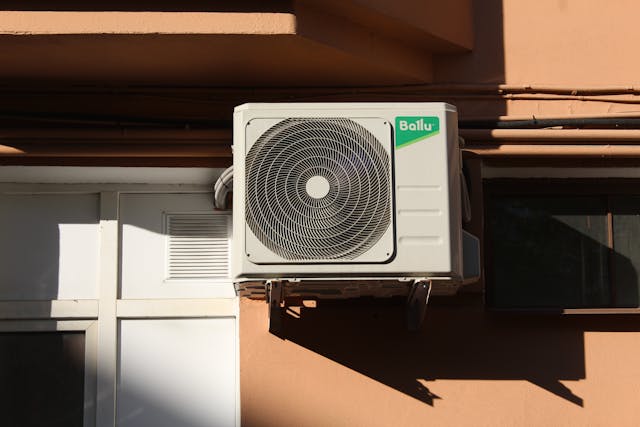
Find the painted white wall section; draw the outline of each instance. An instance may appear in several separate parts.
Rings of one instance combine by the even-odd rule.
[[[97,297],[97,287],[95,283],[95,279],[98,267],[97,265],[99,240],[96,224],[59,224],[59,246],[60,250],[59,261],[58,299],[93,299]]]
[[[120,320],[119,368],[117,394],[117,427],[175,427],[236,426],[236,390],[238,386],[236,374],[236,320],[231,318],[204,319]]]
[[[181,241],[185,246],[183,254],[192,253],[194,262],[201,257],[209,257],[211,264],[211,271],[216,271],[216,277],[209,278],[201,277],[186,278],[189,272],[185,271],[182,279],[171,278],[169,269],[171,241],[167,224],[170,215],[179,215],[180,219],[192,214],[195,218],[210,215],[224,215],[228,220],[228,231],[226,239],[230,239],[230,218],[227,212],[214,212],[212,195],[208,193],[195,194],[122,194],[120,200],[121,240],[121,299],[164,298],[232,298],[236,296],[228,273],[222,278],[215,265],[228,265],[228,249],[230,242],[225,245],[212,245],[212,232],[220,238],[219,227],[221,222],[202,222],[206,226],[200,234],[196,228],[188,230],[190,235],[185,237],[184,232]],[[181,261],[182,267],[187,264],[184,257]],[[193,241],[191,247],[185,240]],[[220,259],[220,263],[215,262],[216,257]],[[206,252],[198,253],[199,248]],[[225,247],[222,252],[219,247]]]
[[[0,258],[1,262],[0,275],[0,299],[13,300],[88,299],[94,299],[98,297],[97,287],[99,250],[99,198],[97,194],[0,194]]]

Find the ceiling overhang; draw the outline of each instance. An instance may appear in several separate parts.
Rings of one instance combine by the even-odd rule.
[[[90,8],[81,2],[5,2],[0,14],[0,78],[7,84],[26,82],[91,85],[100,84],[112,85],[249,87],[256,86],[351,86],[425,83],[432,82],[432,59],[435,54],[465,52],[472,47],[470,0],[426,1],[402,0],[300,0],[296,1],[246,2],[179,2],[174,1],[136,2],[138,10],[126,2],[91,2]]]

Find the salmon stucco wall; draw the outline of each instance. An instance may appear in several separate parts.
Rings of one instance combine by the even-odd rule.
[[[436,300],[429,308],[424,328],[413,335],[405,330],[403,302],[370,300],[320,303],[318,307],[287,312],[281,337],[268,332],[267,307],[263,301],[241,301],[241,385],[243,426],[421,426],[428,425],[491,426],[537,425],[544,426],[635,426],[640,424],[640,317],[629,315],[550,316],[540,315],[499,315],[486,311],[481,293]],[[468,54],[435,56],[435,83],[558,87],[563,88],[600,87],[639,87],[640,58],[633,54],[640,28],[635,22],[640,13],[640,3],[633,0],[598,1],[592,0],[546,0],[535,2],[490,0],[474,2],[474,49]],[[626,94],[589,99],[569,96],[517,96],[463,94],[458,97],[423,95],[428,100],[444,99],[457,105],[463,118],[505,115],[565,116],[573,114],[602,114],[636,111],[637,95]]]
[[[617,88],[616,94],[604,92],[600,97],[564,97],[540,92],[532,95],[509,94],[498,100],[483,96],[464,96],[449,100],[457,105],[463,116],[517,115],[560,116],[575,114],[602,114],[637,111],[637,98],[631,90],[625,93],[624,89],[638,88],[640,84],[640,57],[634,53],[636,41],[640,38],[640,28],[636,22],[640,12],[640,3],[633,0],[616,0],[605,2],[594,0],[544,0],[533,2],[525,2],[514,0],[477,0],[473,2],[474,48],[470,53],[459,55],[446,55],[435,58],[434,80],[440,83],[505,85],[519,88],[536,87],[577,89],[586,88]]]
[[[424,327],[419,333],[410,333],[405,330],[403,305],[391,301],[350,303],[342,302],[319,304],[318,308],[303,308],[286,314],[281,337],[268,333],[267,306],[264,301],[242,300],[241,305],[241,370],[242,424],[246,426],[422,426],[426,425],[495,426],[533,425],[548,426],[635,426],[640,422],[640,365],[636,356],[640,350],[640,319],[631,316],[621,317],[594,316],[574,317],[487,314],[480,304],[449,305],[438,300],[429,309]]]

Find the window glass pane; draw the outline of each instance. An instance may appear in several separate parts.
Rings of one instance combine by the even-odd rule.
[[[640,196],[629,196],[612,197],[611,202],[613,217],[614,251],[613,264],[613,280],[615,284],[615,305],[619,307],[636,307],[640,306],[639,294],[640,281],[639,277],[640,265]]]
[[[0,333],[0,401],[1,425],[28,427],[34,426],[61,427],[83,426],[84,386],[84,334],[80,332],[50,333]]]
[[[490,228],[492,276],[489,280],[489,301],[496,308],[559,308],[608,306],[610,302],[609,281],[609,249],[607,245],[607,202],[605,197],[575,196],[534,196],[528,197],[504,196],[491,199],[488,219]]]

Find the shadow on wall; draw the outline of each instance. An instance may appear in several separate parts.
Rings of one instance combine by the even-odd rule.
[[[503,0],[472,0],[474,46],[471,52],[465,54],[449,55],[435,55],[434,60],[434,77],[435,83],[472,84],[486,84],[488,89],[506,83],[505,68],[503,24]],[[438,97],[431,97],[425,100],[443,100],[457,106],[460,118],[477,117],[496,117],[508,114],[505,101],[498,97],[487,97],[479,94],[465,93],[454,95],[444,93]]]
[[[423,383],[443,379],[486,380],[526,380],[578,405],[583,406],[583,400],[562,384],[560,380],[577,380],[585,378],[585,370],[583,329],[572,319],[559,319],[555,317],[508,317],[487,315],[481,306],[461,306],[454,309],[435,306],[429,308],[424,328],[417,333],[407,332],[404,323],[404,304],[388,302],[367,305],[338,301],[319,304],[320,309],[302,309],[301,317],[285,316],[282,338],[287,339],[430,405],[442,397],[432,393]]]
[[[505,313],[487,312],[481,296],[477,294],[438,299],[430,303],[423,328],[417,333],[407,332],[405,326],[404,300],[378,300],[320,301],[317,308],[300,308],[299,314],[288,308],[283,320],[280,336],[430,405],[442,397],[431,392],[425,383],[442,379],[465,380],[526,380],[576,405],[583,406],[584,400],[560,381],[586,379],[584,334],[588,331],[640,331],[640,319],[632,315],[622,316],[564,316],[557,314]],[[597,282],[592,285],[600,290],[599,275],[584,276],[584,269],[599,269],[594,264],[603,253],[605,261],[609,248],[580,231],[550,217],[547,222],[553,225],[554,233],[550,234],[545,251],[567,251],[556,274],[565,274],[552,283],[568,283],[569,287],[582,286],[577,293],[590,293],[589,279]],[[516,267],[510,266],[512,274],[511,289],[520,289],[519,280],[523,282],[522,292],[535,295],[535,281],[527,280],[531,273],[526,267],[520,277]],[[638,306],[638,275],[631,261],[619,253],[614,255],[616,262],[636,287],[635,298]],[[541,286],[539,291],[546,294],[555,292],[561,300],[586,305],[591,300],[566,299],[566,290]],[[532,245],[521,244],[511,247],[511,251],[531,252]],[[549,297],[536,300],[548,303]],[[543,255],[530,253],[529,258]],[[575,268],[566,273],[567,265]],[[554,279],[548,274],[542,280]],[[535,264],[542,270],[546,266]],[[544,260],[552,262],[548,255]],[[570,290],[571,297],[577,292]]]
[[[404,304],[392,301],[374,302],[333,301],[319,304],[319,309],[302,308],[299,318],[290,313],[284,317],[282,337],[430,405],[442,397],[431,392],[424,383],[442,379],[465,380],[525,380],[577,405],[583,406],[583,399],[560,382],[564,380],[586,379],[584,337],[585,331],[640,331],[640,319],[632,316],[618,316],[611,318],[593,316],[575,317],[562,317],[554,315],[515,315],[487,313],[481,305],[450,307],[434,304],[429,308],[424,327],[417,333],[406,332],[404,321]]]
[[[38,80],[38,90],[34,89],[34,82],[29,83],[30,92],[29,101],[21,98],[7,98],[4,102],[27,115],[34,111],[63,111],[62,115],[111,121],[114,117],[124,121],[136,119],[126,115],[126,111],[145,109],[146,120],[153,117],[160,122],[172,121],[199,123],[209,126],[229,125],[234,106],[247,102],[447,102],[457,106],[461,118],[495,117],[507,114],[505,101],[499,96],[474,93],[459,88],[456,94],[446,88],[439,90],[432,88],[423,89],[421,85],[404,87],[357,83],[371,80],[372,69],[365,62],[356,74],[360,76],[353,85],[366,87],[334,87],[336,81],[330,73],[324,77],[325,84],[313,83],[313,88],[296,88],[306,79],[282,83],[261,81],[265,90],[253,87],[235,90],[224,89],[221,93],[204,87],[199,95],[190,90],[175,98],[176,88],[168,88],[170,93],[160,96],[163,92],[160,87],[151,105],[137,95],[137,89],[111,88],[105,92],[92,88],[90,97],[76,87],[67,87],[68,92],[62,96],[58,94],[65,87],[62,82],[55,83],[55,94],[46,88],[52,83]],[[490,90],[505,82],[502,0],[468,0],[472,5],[472,18],[474,45],[471,52],[450,54],[435,52],[433,58],[433,84],[486,84]],[[172,0],[147,0],[134,2],[121,0],[87,2],[78,0],[64,0],[53,2],[38,0],[6,0],[0,6],[0,10],[15,11],[48,11],[163,12],[180,11],[185,12],[290,13],[295,10],[295,2],[285,0],[265,1],[208,2],[203,0],[180,1]],[[427,55],[432,53],[429,47],[418,45]],[[259,84],[250,79],[243,84],[251,86]],[[331,12],[334,2],[328,2],[326,10]],[[202,101],[215,96],[216,103]],[[383,56],[380,61],[394,61]],[[399,4],[411,5],[411,1],[404,1]],[[334,68],[340,74],[341,65]],[[82,105],[82,110],[78,112],[78,105]],[[385,1],[395,5],[391,0]]]

